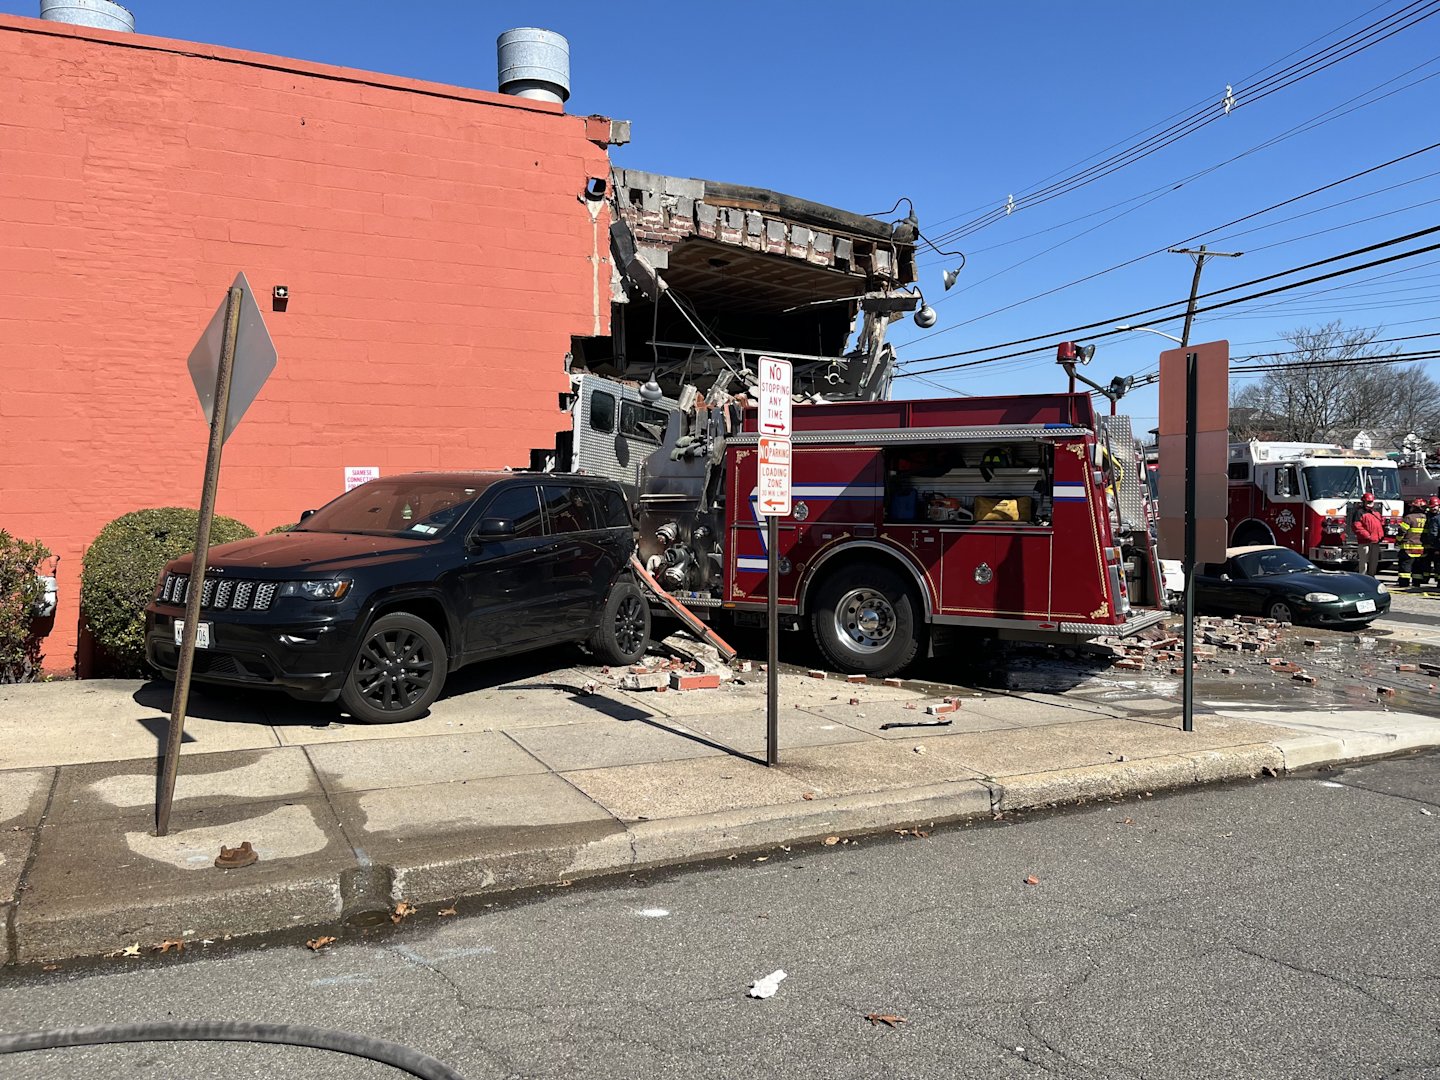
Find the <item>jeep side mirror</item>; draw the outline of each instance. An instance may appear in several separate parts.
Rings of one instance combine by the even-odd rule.
[[[299,518],[299,522],[303,523],[305,521],[316,513],[316,509],[307,509],[302,512]]]
[[[476,537],[481,540],[494,539],[501,539],[513,537],[515,533],[515,524],[512,519],[488,517],[482,519]]]

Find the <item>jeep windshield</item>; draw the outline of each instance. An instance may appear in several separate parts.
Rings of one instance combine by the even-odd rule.
[[[350,533],[428,539],[444,534],[491,483],[492,479],[459,480],[443,477],[401,477],[371,481],[355,488],[324,506],[295,527],[296,532]]]

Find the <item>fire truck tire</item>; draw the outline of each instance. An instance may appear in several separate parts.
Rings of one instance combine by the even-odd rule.
[[[810,614],[812,632],[823,655],[839,671],[880,677],[894,674],[910,664],[919,651],[925,631],[914,590],[895,571],[879,564],[846,566],[821,581]]]

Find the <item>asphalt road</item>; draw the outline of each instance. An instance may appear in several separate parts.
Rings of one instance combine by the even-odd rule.
[[[1391,760],[1337,772],[1141,799],[1006,822],[792,851],[602,886],[559,888],[527,902],[415,917],[403,927],[311,952],[295,941],[216,955],[220,946],[78,969],[0,974],[0,1028],[13,1031],[139,1019],[251,1019],[332,1026],[406,1042],[444,1059],[469,1077],[684,1078],[1075,1077],[1440,1078],[1440,755]],[[387,1068],[306,1049],[188,1044],[50,1051],[0,1059],[5,1080],[45,1077],[214,1078],[395,1077]],[[748,999],[746,985],[780,967],[789,974],[772,1000]],[[899,1027],[871,1026],[869,1012],[905,1017]]]

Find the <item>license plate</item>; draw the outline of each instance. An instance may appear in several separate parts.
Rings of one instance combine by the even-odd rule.
[[[211,634],[212,624],[208,622],[202,622],[198,624],[196,639],[196,648],[210,648],[211,642]],[[174,641],[177,646],[181,645],[184,631],[184,620],[174,620]]]
[[[1357,601],[1356,606],[1357,613],[1368,613],[1376,610],[1376,601],[1367,599]]]

